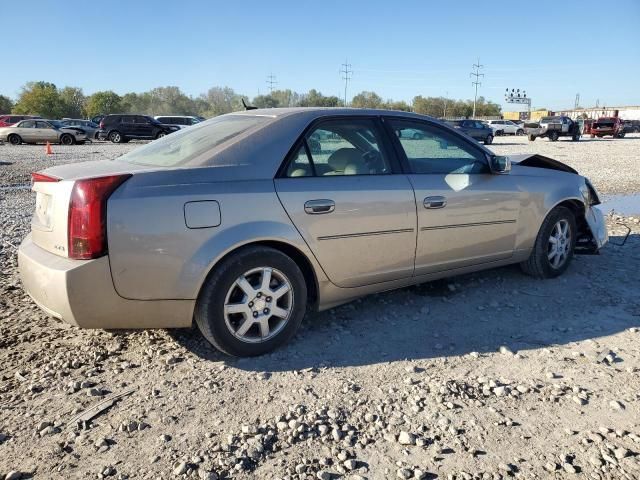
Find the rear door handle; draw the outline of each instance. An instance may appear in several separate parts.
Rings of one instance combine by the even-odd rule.
[[[423,202],[424,208],[431,209],[436,209],[443,208],[447,205],[446,197],[442,196],[431,196],[424,198]]]
[[[304,209],[307,214],[324,214],[333,212],[335,209],[335,203],[333,200],[325,199],[319,199],[315,200],[310,200],[304,203]]]

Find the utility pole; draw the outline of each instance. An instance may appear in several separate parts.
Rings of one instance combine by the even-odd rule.
[[[446,91],[444,100],[443,117],[444,118],[446,118],[447,105],[448,99],[448,91]]]
[[[478,57],[477,63],[472,65],[474,71],[470,73],[470,77],[475,77],[475,79],[472,83],[475,87],[475,94],[473,108],[473,119],[476,115],[476,108],[477,98],[478,86],[482,84],[479,80],[480,77],[484,77],[485,74],[479,73],[481,68],[484,68],[484,66],[480,64],[480,61]]]
[[[271,73],[267,76],[267,80],[266,83],[267,83],[269,88],[270,94],[273,93],[273,87],[278,83],[275,79],[277,78]]]
[[[341,65],[340,73],[342,74],[342,80],[344,80],[344,107],[348,106],[347,105],[347,87],[353,73],[353,71],[351,68],[351,63],[350,65],[346,59],[345,63]]]
[[[577,109],[579,107],[580,95],[578,92],[576,95],[574,108]]]

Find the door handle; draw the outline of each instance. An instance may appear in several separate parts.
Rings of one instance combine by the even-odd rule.
[[[446,197],[442,196],[431,196],[424,198],[423,202],[424,208],[431,209],[436,209],[443,208],[447,205]]]
[[[304,203],[304,209],[307,214],[321,214],[330,213],[335,210],[335,203],[333,200],[325,199],[320,199],[316,200],[310,200]]]

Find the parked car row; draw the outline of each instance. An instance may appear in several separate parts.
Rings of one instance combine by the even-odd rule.
[[[132,139],[153,140],[205,120],[203,117],[189,116],[161,116],[153,117],[145,115],[117,114],[115,115],[98,115],[89,120],[66,118],[59,120],[50,120],[30,115],[0,115],[0,140],[16,145],[24,143],[58,143],[66,145],[81,144],[86,141],[101,140],[108,140],[114,143],[125,143]]]

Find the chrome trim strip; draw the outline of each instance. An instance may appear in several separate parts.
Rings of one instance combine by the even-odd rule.
[[[318,240],[329,240],[349,238],[354,238],[366,236],[371,236],[392,234],[405,233],[413,233],[415,229],[411,228],[406,229],[388,230],[383,231],[365,232],[358,233],[337,235],[327,236],[318,237]]]
[[[516,220],[500,220],[502,221],[481,222],[475,223],[459,224],[447,225],[428,227],[421,227],[420,231],[436,230],[443,229],[456,228],[460,228],[478,226],[486,226],[504,224],[509,224],[516,223]]]

